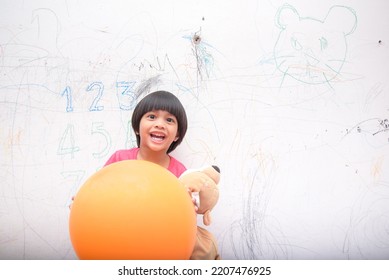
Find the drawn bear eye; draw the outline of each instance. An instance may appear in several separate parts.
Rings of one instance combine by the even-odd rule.
[[[296,50],[302,50],[303,48],[301,44],[299,42],[295,37],[291,37],[291,43],[292,47]]]
[[[327,48],[328,46],[328,42],[326,38],[322,37],[319,39],[320,43],[321,50],[323,50]]]

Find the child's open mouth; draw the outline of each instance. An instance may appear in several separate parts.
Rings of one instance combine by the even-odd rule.
[[[150,135],[153,141],[161,142],[162,141],[165,139],[165,135],[156,133],[151,133]]]

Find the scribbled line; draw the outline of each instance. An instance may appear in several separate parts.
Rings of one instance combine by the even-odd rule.
[[[347,50],[347,37],[354,32],[357,26],[357,18],[356,13],[352,8],[343,6],[332,6],[323,20],[307,17],[301,17],[297,9],[289,4],[285,4],[278,9],[275,18],[276,27],[281,30],[276,41],[273,52],[277,69],[284,74],[282,84],[286,76],[291,77],[298,81],[309,84],[327,84],[331,86],[330,82],[338,78],[341,71],[346,60]],[[332,30],[333,23],[339,21],[339,17],[344,19],[341,24],[337,24],[338,30]]]
[[[191,41],[192,47],[192,51],[196,61],[197,76],[201,79],[202,81],[205,76],[204,77],[204,73],[208,79],[209,78],[214,68],[214,59],[212,55],[207,48],[212,47],[212,46],[205,42],[201,39],[200,34],[201,31],[197,31],[193,36],[184,36],[183,38]]]
[[[272,176],[265,178],[259,176],[259,168],[256,168],[253,172],[248,192],[244,199],[242,218],[233,222],[227,232],[227,235],[230,239],[231,245],[235,258],[241,259],[252,260],[265,258],[269,258],[270,254],[275,259],[286,259],[290,257],[292,246],[283,232],[277,220],[267,213],[271,194]],[[272,174],[275,166],[270,158],[268,163]]]
[[[66,96],[67,102],[66,110],[67,112],[71,112],[73,111],[73,107],[72,103],[73,105],[72,98],[71,89],[68,85],[62,93],[61,96]]]
[[[104,87],[103,83],[99,82],[93,82],[86,89],[88,92],[94,90],[92,89],[97,88],[98,90],[98,92],[93,101],[89,109],[89,111],[102,111],[104,108],[104,106],[98,106],[98,103],[103,95]]]
[[[73,124],[68,124],[63,133],[59,143],[57,151],[57,155],[70,155],[73,160],[75,157],[75,153],[81,151],[80,147],[76,145],[75,128]],[[112,145],[112,142],[110,134],[104,127],[104,122],[93,122],[91,129],[91,135],[102,136],[103,140],[104,138],[102,148],[98,152],[94,152],[93,155],[94,158],[103,158],[107,156]]]
[[[375,118],[371,118],[360,122],[351,128],[347,130],[345,136],[356,130],[359,134],[360,133],[364,132],[369,133],[373,136],[383,132],[389,131],[389,120],[387,119]],[[362,125],[367,124],[372,122],[374,122],[374,129],[373,129],[369,131]]]
[[[67,207],[72,204],[72,199],[71,199],[74,195],[74,194],[81,184],[86,172],[85,170],[74,170],[70,171],[63,171],[62,170],[61,175],[64,180],[71,180],[72,182],[72,184],[70,188],[69,186],[68,193],[68,200],[64,206]]]
[[[141,83],[141,84],[136,91],[134,88],[137,82],[133,81],[121,81],[116,83],[117,92],[119,107],[122,110],[130,110],[134,108],[136,101],[141,94],[145,91],[149,90],[151,86],[159,81],[159,77],[153,77]],[[94,112],[99,112],[104,110],[104,106],[99,104],[102,102],[102,98],[104,94],[104,83],[96,81],[88,85],[85,92],[96,92],[92,102],[89,107],[89,111]],[[64,90],[62,91],[61,96],[66,98],[66,112],[74,112],[73,95],[72,90],[70,86],[66,86]]]
[[[103,136],[103,137],[105,141],[105,145],[101,150],[101,151],[93,153],[93,156],[96,158],[103,158],[108,155],[111,145],[111,138],[109,133],[104,128],[104,123],[102,122],[93,122],[92,125],[91,134],[97,134]]]
[[[119,110],[130,110],[134,108],[138,99],[141,95],[150,91],[151,87],[161,82],[160,75],[157,75],[139,83],[138,89],[134,89],[137,82],[133,81],[128,82],[126,81],[121,81],[116,83]],[[88,110],[92,112],[99,112],[104,110],[104,106],[100,104],[102,102],[102,98],[104,94],[104,83],[96,81],[89,84],[86,89],[86,92],[94,93],[95,95]],[[69,113],[74,112],[75,108],[72,88],[70,86],[66,86],[63,91],[58,95],[66,99],[66,104],[65,111]],[[40,84],[16,84],[1,87],[0,89],[18,89],[25,88],[29,89],[32,87],[40,87],[55,95],[58,93],[44,85]],[[11,104],[15,102],[5,100],[0,102],[4,104]],[[48,111],[59,111],[53,109],[45,108]],[[27,107],[34,108],[34,106],[28,103]],[[22,102],[18,102],[17,106],[23,106]]]
[[[141,62],[139,64],[135,63],[133,63],[134,67],[135,67],[140,71],[145,68],[147,67],[148,68],[153,69],[161,73],[166,72],[168,67],[174,72],[175,77],[179,80],[181,79],[173,66],[169,57],[167,53],[163,58],[163,62],[161,63],[159,56],[156,57],[156,63],[153,63],[146,59],[145,59]]]
[[[135,90],[133,89],[136,83],[136,82],[119,81],[116,84],[118,100],[120,105],[119,104],[120,109],[125,110],[129,110],[133,108],[134,107],[134,103],[136,99],[135,94]],[[128,102],[123,102],[122,100],[127,98]]]
[[[372,134],[375,135],[382,132],[387,131],[389,130],[389,123],[388,119],[383,119],[385,120],[380,119],[382,120],[379,120],[379,124],[381,128],[380,130]]]
[[[9,89],[15,89],[19,91],[23,89],[26,89],[27,91],[31,91],[31,88],[34,87],[42,88],[46,90],[50,93],[54,95],[58,94],[57,93],[46,86],[41,84],[35,84],[32,83],[28,84],[21,84],[9,85],[1,87],[0,86],[0,90]],[[51,107],[43,107],[41,103],[39,106],[35,106],[31,103],[25,104],[18,100],[17,101],[1,100],[0,99],[0,104],[10,104],[15,105],[18,107],[23,107],[40,110],[44,111],[55,112],[60,112],[60,110],[49,108]]]
[[[74,153],[80,151],[79,147],[75,145],[74,130],[74,125],[70,124],[69,123],[63,134],[60,141],[57,152],[58,155],[65,155],[70,154],[72,159],[74,159]]]
[[[347,254],[347,257],[355,259],[356,257],[364,259],[368,259],[373,249],[374,251],[374,259],[381,258],[386,259],[388,258],[389,238],[389,225],[388,220],[389,213],[384,211],[386,205],[388,205],[389,197],[387,192],[388,188],[388,183],[384,183],[381,185],[374,188],[379,188],[383,195],[382,197],[371,200],[371,196],[363,196],[352,209],[348,226],[345,230],[344,240],[341,249],[343,254]]]
[[[128,111],[134,108],[140,96],[150,91],[151,88],[161,82],[160,75],[156,75],[139,83],[139,86],[135,89],[137,82],[133,81],[122,81],[116,82],[117,96],[120,109]],[[97,92],[89,108],[89,111],[94,112],[104,111],[104,106],[99,104],[101,101],[104,94],[104,83],[96,81],[89,84],[85,91],[90,92],[97,90]],[[64,90],[62,91],[61,96],[66,98],[66,112],[74,112],[73,97],[72,90],[70,86],[66,86]]]

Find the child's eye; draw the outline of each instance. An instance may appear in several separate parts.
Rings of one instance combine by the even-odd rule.
[[[146,117],[152,120],[156,118],[157,117],[153,114],[150,114]]]
[[[172,118],[167,118],[167,122],[172,123],[174,123],[175,120]]]

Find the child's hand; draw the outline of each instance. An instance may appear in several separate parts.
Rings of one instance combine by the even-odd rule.
[[[74,198],[76,197],[72,196],[71,201],[71,203],[69,204],[69,208],[70,210],[74,201]]]
[[[198,203],[196,197],[194,197],[192,192],[188,189],[188,193],[191,198],[192,201],[194,206],[195,212],[199,211],[198,210]]]

